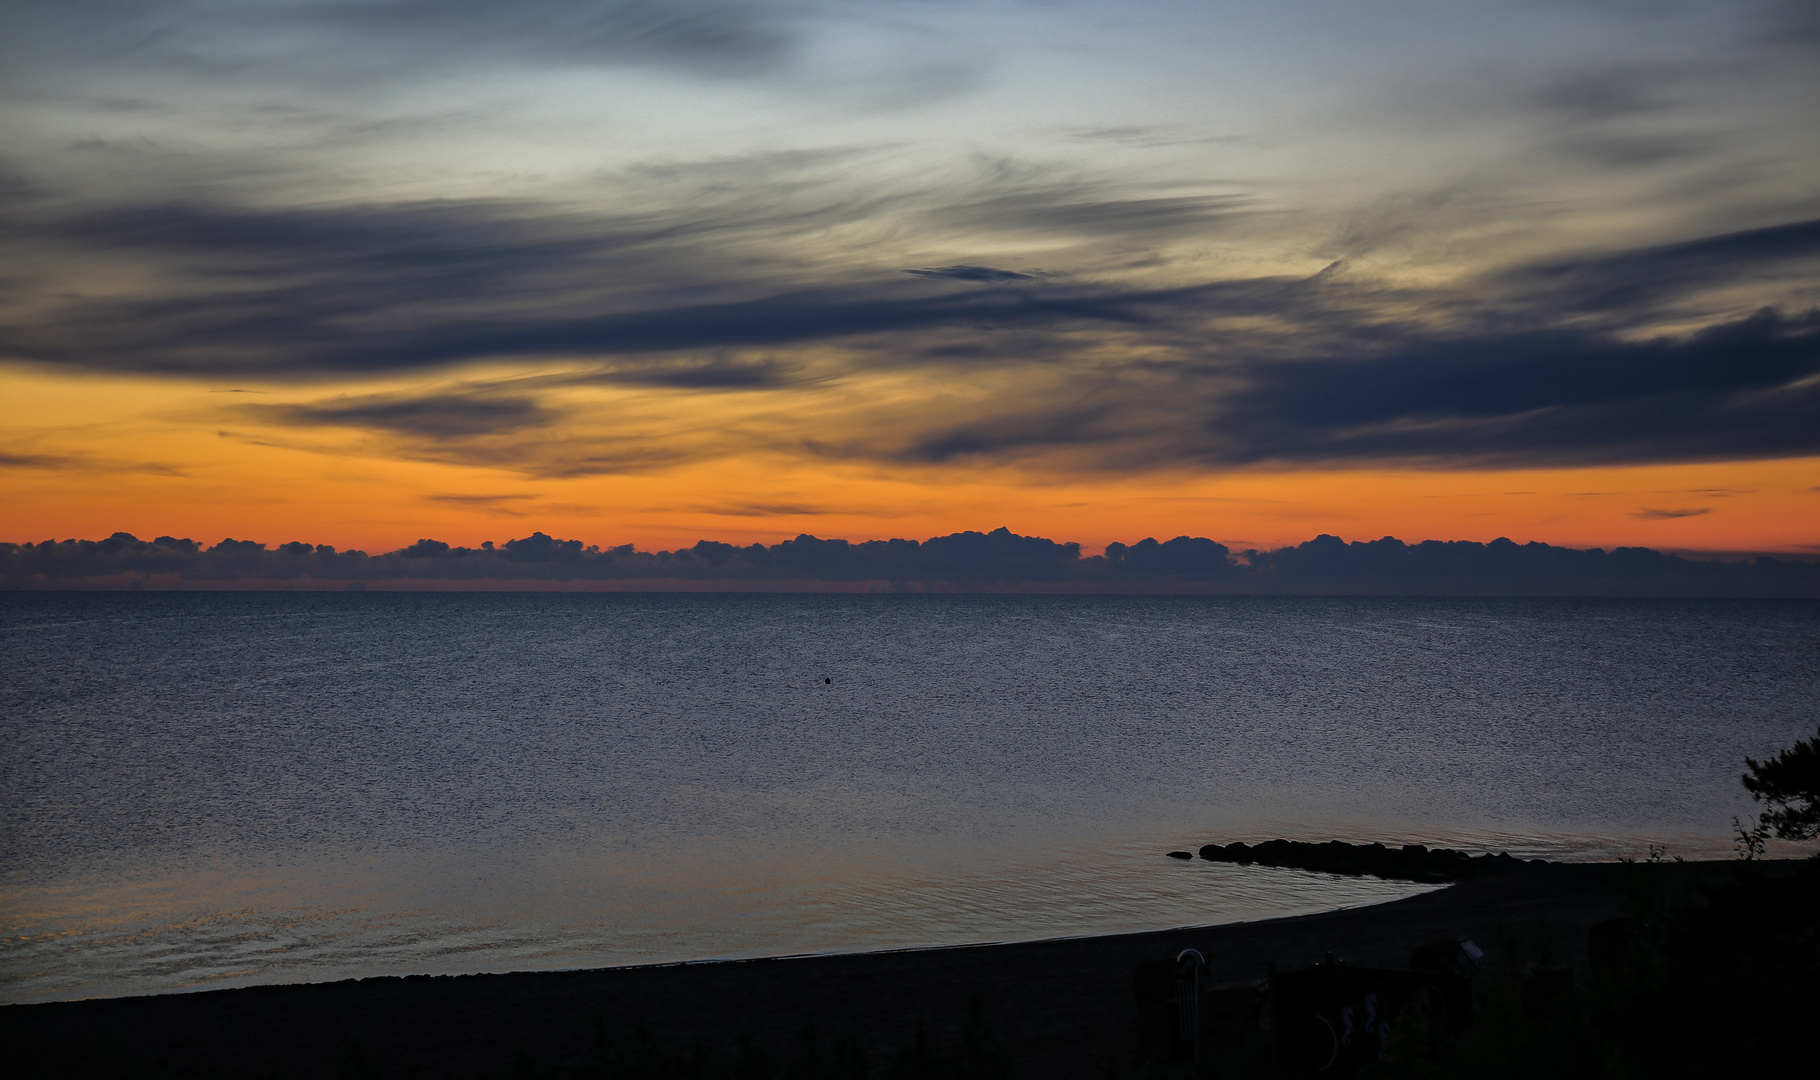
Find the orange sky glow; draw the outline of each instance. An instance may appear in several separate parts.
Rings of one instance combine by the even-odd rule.
[[[425,537],[463,545],[543,533],[646,550],[813,535],[861,540],[1000,528],[1084,545],[1202,535],[1243,551],[1335,535],[1795,554],[1820,550],[1820,148],[1812,136],[1820,74],[1800,5],[1504,5],[1465,18],[1431,1],[1313,8],[1158,3],[715,4],[647,18],[642,5],[462,5],[431,41],[411,26],[412,4],[24,6],[0,33],[9,106],[0,112],[0,540],[175,536],[391,550]],[[706,12],[731,29],[698,36]]]
[[[1205,535],[1235,549],[1279,547],[1328,532],[1346,539],[1511,539],[1580,547],[1642,546],[1686,550],[1812,552],[1820,549],[1820,458],[1614,467],[1505,470],[1259,468],[1163,469],[1108,475],[1071,473],[1036,460],[1012,466],[893,468],[772,451],[610,475],[544,477],[408,449],[346,433],[307,437],[245,423],[228,405],[254,398],[180,381],[81,377],[15,371],[6,373],[0,423],[29,437],[30,451],[48,466],[0,472],[5,541],[171,535],[211,542],[228,536],[274,544],[294,540],[382,552],[428,537],[469,546],[542,532],[604,546],[632,543],[642,550],[674,549],[702,539],[771,543],[803,533],[856,540],[929,536],[1004,525],[1023,534],[1080,542],[1090,554],[1111,541]],[[260,397],[321,395],[276,387]]]

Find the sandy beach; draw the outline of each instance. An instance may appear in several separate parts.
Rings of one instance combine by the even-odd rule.
[[[1546,940],[1560,963],[1580,963],[1589,926],[1619,914],[1621,865],[1531,865],[1396,902],[1276,920],[1113,936],[893,952],[555,972],[380,978],[0,1008],[5,1040],[28,1075],[129,1077],[219,1075],[333,1076],[357,1059],[374,1075],[468,1077],[504,1074],[518,1061],[563,1074],[596,1061],[601,1040],[624,1045],[644,1030],[659,1048],[683,1052],[730,1053],[743,1038],[779,1057],[787,1055],[807,1026],[823,1044],[858,1042],[876,1069],[906,1051],[920,1026],[937,1045],[954,1038],[975,1002],[993,1044],[1011,1058],[1018,1076],[1100,1076],[1135,1065],[1133,973],[1137,965],[1193,947],[1205,954],[1213,982],[1239,982],[1314,963],[1330,953],[1357,966],[1402,967],[1419,944],[1470,935],[1494,957],[1509,939]],[[1686,864],[1676,874],[1718,873],[1723,864]]]

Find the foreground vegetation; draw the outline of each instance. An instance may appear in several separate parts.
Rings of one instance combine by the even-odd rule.
[[[657,1047],[646,1033],[627,1044],[616,1044],[597,1033],[593,1062],[578,1069],[558,1069],[539,1062],[531,1053],[521,1053],[512,1065],[493,1074],[487,1080],[1006,1080],[1013,1075],[1008,1056],[993,1044],[976,1003],[957,1035],[938,1047],[919,1026],[912,1045],[877,1068],[861,1044],[849,1038],[825,1044],[811,1027],[802,1028],[789,1054],[775,1055],[744,1039],[733,1053],[680,1052]],[[394,1075],[369,1067],[358,1047],[350,1047],[335,1080],[387,1080]]]
[[[1406,1022],[1393,1029],[1384,1062],[1368,1074],[1382,1079],[1459,1077],[1643,1078],[1801,1075],[1813,1060],[1812,1029],[1820,1008],[1820,862],[1809,859],[1794,868],[1742,863],[1731,880],[1716,886],[1690,885],[1669,866],[1638,865],[1632,869],[1626,918],[1594,928],[1586,967],[1577,974],[1532,942],[1506,942],[1501,958],[1477,978],[1475,1026],[1457,1041],[1436,1042]]]
[[[1516,943],[1479,980],[1475,1027],[1464,1037],[1448,1044],[1431,1040],[1407,1022],[1395,1029],[1383,1063],[1370,1072],[1379,1078],[1500,1077],[1764,1077],[1809,1074],[1815,1059],[1813,1034],[1820,1011],[1820,855],[1791,865],[1761,862],[1767,839],[1810,840],[1820,836],[1820,737],[1819,733],[1764,761],[1748,760],[1743,785],[1766,809],[1738,834],[1745,859],[1720,883],[1699,883],[1659,858],[1627,868],[1625,918],[1593,928],[1585,968],[1578,978],[1542,950]]]

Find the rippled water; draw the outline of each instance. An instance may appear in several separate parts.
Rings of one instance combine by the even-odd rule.
[[[1572,858],[1644,853],[1652,841],[1686,856],[1729,854],[1729,817],[1751,809],[1736,780],[1742,764],[1814,729],[1820,606],[1814,602],[845,596],[0,594],[0,813],[0,1001],[27,1001],[386,973],[515,970],[1032,938],[1260,918],[1405,896],[1411,885],[1161,859],[1169,847],[1272,836],[1426,842]]]

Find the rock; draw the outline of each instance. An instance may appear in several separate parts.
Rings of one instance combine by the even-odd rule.
[[[1523,865],[1523,861],[1505,854],[1472,856],[1452,849],[1431,849],[1415,844],[1389,847],[1381,843],[1354,845],[1339,841],[1312,843],[1273,839],[1252,847],[1240,841],[1229,845],[1209,844],[1199,848],[1199,857],[1207,861],[1284,867],[1353,876],[1371,875],[1390,879],[1443,883],[1462,879],[1483,871],[1496,871]],[[1191,858],[1187,852],[1170,852],[1170,858]]]

